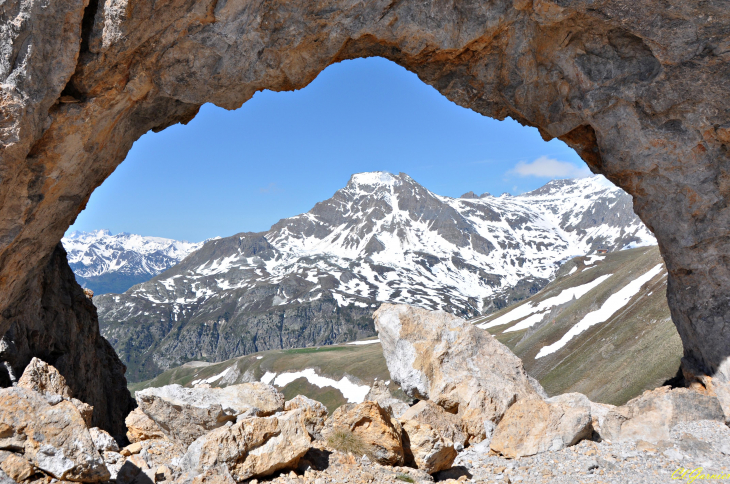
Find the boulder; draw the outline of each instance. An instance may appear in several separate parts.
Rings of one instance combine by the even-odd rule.
[[[365,398],[365,401],[375,401],[383,408],[388,409],[394,417],[399,418],[409,409],[409,405],[406,403],[394,397],[388,388],[388,386],[383,380],[375,381]]]
[[[3,459],[0,467],[5,474],[16,482],[20,482],[35,474],[35,471],[33,465],[20,455],[11,453]]]
[[[51,400],[37,392],[19,387],[0,389],[0,448],[22,452],[25,459],[38,468],[57,479],[85,482],[95,482],[108,480],[110,475],[77,408],[69,401],[61,399]]]
[[[181,471],[191,474],[199,474],[222,465],[226,466],[235,480],[239,482],[250,478],[268,476],[279,470],[295,468],[301,458],[310,448],[311,440],[306,428],[302,424],[304,409],[296,409],[276,416],[245,418],[234,424],[230,423],[214,430],[199,438],[190,446],[180,462]]]
[[[533,455],[548,451],[556,451],[575,444],[584,439],[591,437],[593,431],[590,410],[590,402],[583,394],[571,393],[545,400],[536,398],[520,400],[509,408],[495,430],[490,446],[491,450],[508,458],[515,458]]]
[[[44,395],[56,395],[71,402],[79,411],[87,427],[91,427],[93,416],[93,408],[92,406],[73,397],[72,392],[67,384],[65,379],[55,367],[43,361],[36,357],[33,357],[18,381],[17,386],[23,388],[35,391]]]
[[[230,386],[223,388],[185,388],[179,385],[172,385],[156,388],[149,388],[136,393],[136,398],[140,409],[159,426],[160,430],[170,439],[187,446],[209,431],[220,427],[226,423],[253,416],[266,416],[284,410],[284,396],[271,386],[258,382]]]
[[[201,474],[197,475],[191,482],[191,484],[236,484],[236,483],[227,467],[225,465],[221,465],[207,470]]]
[[[119,452],[120,449],[115,439],[107,432],[97,427],[93,427],[89,429],[89,433],[96,448],[100,454],[107,451],[112,452]]]
[[[138,406],[137,408],[128,415],[125,420],[125,424],[128,429],[126,435],[128,439],[132,444],[146,440],[157,439],[166,439],[165,434],[156,423],[143,412]]]
[[[604,418],[599,434],[602,439],[613,441],[636,441],[641,440],[652,443],[669,440],[672,427],[681,422],[703,420],[713,420],[725,422],[725,415],[718,397],[686,388],[673,388],[666,386],[644,392],[641,396],[631,400],[624,405],[609,410]]]
[[[458,416],[445,411],[443,408],[427,400],[423,400],[411,407],[398,419],[402,421],[410,420],[429,425],[432,428],[438,432],[441,436],[455,444],[460,444],[465,447],[468,443],[468,436],[463,427],[463,423]]]
[[[302,424],[306,429],[312,439],[322,439],[321,433],[324,428],[328,415],[326,407],[321,403],[302,395],[298,395],[285,403],[284,410],[288,412],[293,410],[300,409],[300,416]]]
[[[57,369],[36,357],[33,357],[18,381],[17,386],[28,389],[33,390],[42,394],[53,394],[68,398],[73,396],[70,389],[66,383],[65,378],[59,373]]]
[[[325,429],[324,436],[328,439],[339,431],[350,432],[362,441],[369,451],[370,457],[382,465],[404,465],[404,452],[402,442],[402,428],[398,420],[391,416],[390,411],[384,409],[376,402],[365,402],[358,404],[344,404],[334,411]]]
[[[383,304],[373,315],[390,375],[409,396],[423,400],[428,399],[461,418],[471,442],[478,442],[486,438],[488,429],[498,422],[513,403],[521,399],[540,398],[544,391],[535,380],[529,378],[519,358],[487,332],[451,314],[441,311],[430,311],[405,305]]]
[[[452,442],[443,438],[437,431],[427,424],[411,420],[406,420],[401,422],[403,430],[403,442],[406,464],[414,466],[431,474],[450,468],[456,458],[457,453]]]

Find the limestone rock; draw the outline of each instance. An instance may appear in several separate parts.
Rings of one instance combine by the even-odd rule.
[[[166,439],[165,434],[156,423],[143,412],[138,406],[125,418],[125,424],[128,428],[126,435],[129,441],[133,443],[151,439]]]
[[[185,388],[179,385],[170,385],[158,388],[149,388],[136,393],[136,398],[140,409],[155,422],[166,436],[185,445],[189,445],[196,439],[207,432],[239,418],[270,415],[284,408],[284,396],[271,386],[257,382],[228,386],[224,388]]]
[[[703,420],[713,420],[725,422],[725,415],[722,407],[717,397],[685,388],[678,388],[672,389],[666,386],[644,392],[641,396],[631,400],[624,405],[610,410],[604,418],[604,423],[600,430],[601,438],[613,441],[635,441],[642,440],[653,443],[670,439],[670,429],[680,422]]]
[[[451,441],[455,444],[460,444],[464,446],[468,444],[468,436],[463,427],[463,423],[458,416],[445,411],[443,408],[427,400],[423,400],[411,407],[398,419],[402,421],[411,420],[428,425],[434,429],[447,440]]]
[[[375,401],[383,408],[389,409],[391,413],[394,417],[399,418],[409,409],[409,405],[393,396],[384,381],[380,380],[376,380],[365,398],[365,401]]]
[[[191,484],[236,484],[236,483],[227,467],[224,464],[207,470],[193,479]]]
[[[328,415],[326,407],[321,403],[302,395],[298,395],[285,403],[284,410],[288,412],[297,409],[301,410],[300,415],[301,421],[312,439],[321,439],[321,434],[326,422]]]
[[[58,479],[64,479],[85,482],[93,482],[109,480],[109,473],[80,414],[73,404],[62,399],[53,405],[40,394],[34,391],[15,387],[0,390],[0,447],[22,451],[25,459],[38,468]]]
[[[255,417],[243,419],[234,424],[229,423],[198,438],[188,449],[180,464],[182,471],[190,473],[201,473],[225,464],[237,482],[255,477],[267,476],[277,471],[296,467],[299,460],[310,448],[311,440],[306,428],[302,424],[302,409],[296,409],[289,412],[268,417]]]
[[[37,358],[33,357],[25,369],[17,384],[20,387],[36,391],[42,394],[54,394],[69,398],[73,396],[70,389],[66,383],[65,378],[60,374],[56,368]]]
[[[456,458],[457,453],[452,442],[445,439],[429,425],[411,420],[401,421],[403,432],[403,445],[407,463],[425,471],[430,474],[450,468]]]
[[[5,458],[0,465],[0,469],[6,473],[12,479],[17,482],[23,481],[33,475],[35,472],[33,465],[20,455],[15,454],[11,454]]]
[[[96,449],[103,455],[103,452],[107,451],[114,452],[119,452],[119,447],[117,442],[110,434],[103,430],[96,427],[93,427],[88,430]]]
[[[564,394],[546,401],[537,398],[520,400],[508,409],[503,418],[497,426],[490,445],[492,450],[508,458],[514,458],[533,455],[548,451],[556,451],[575,444],[580,441],[591,436],[592,432],[590,402],[583,394]]]
[[[489,422],[498,423],[511,404],[521,399],[539,398],[542,390],[536,382],[528,377],[519,358],[487,332],[457,317],[442,311],[430,311],[405,305],[383,304],[374,314],[376,327],[391,376],[409,396],[430,400],[460,417],[471,442],[479,442],[486,437],[485,425],[490,426]]]
[[[404,452],[402,442],[402,428],[398,420],[391,416],[389,411],[385,410],[376,402],[366,402],[358,404],[346,404],[341,406],[333,412],[325,430],[325,438],[339,430],[343,430],[351,432],[361,439],[368,446],[372,449],[372,457],[382,465],[404,465]]]

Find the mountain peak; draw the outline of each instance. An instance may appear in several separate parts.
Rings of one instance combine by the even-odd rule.
[[[370,186],[385,187],[391,187],[405,181],[413,181],[406,173],[399,173],[398,175],[394,175],[388,172],[380,171],[375,171],[373,172],[365,172],[352,175],[348,183],[348,187]]]

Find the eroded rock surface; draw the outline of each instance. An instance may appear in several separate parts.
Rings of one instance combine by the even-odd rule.
[[[383,304],[375,313],[375,323],[391,377],[412,397],[429,400],[461,418],[464,429],[473,443],[483,440],[512,404],[521,399],[540,398],[544,392],[536,381],[528,377],[519,358],[487,332],[457,317],[442,311],[430,311],[405,305]]]
[[[55,478],[85,482],[95,482],[108,480],[110,475],[96,447],[81,415],[72,403],[61,398],[53,399],[31,390],[16,388],[0,389],[0,426],[3,430],[0,439],[0,448],[22,452],[25,460]]]
[[[284,409],[284,396],[273,387],[259,382],[228,386],[224,388],[186,388],[179,385],[172,385],[156,388],[149,388],[135,393],[140,410],[157,424],[167,437],[187,446],[210,430],[223,426],[227,422],[234,422],[238,419],[256,416],[267,416]]]
[[[590,438],[593,433],[590,402],[583,394],[565,394],[545,401],[541,399],[528,399],[520,400],[510,407],[496,428],[490,446],[493,451],[505,457],[514,458],[529,456],[548,451],[557,451],[574,445],[583,439]]]
[[[438,431],[426,424],[411,420],[402,421],[404,449],[407,463],[425,471],[430,474],[450,468],[457,454],[452,442],[443,438]]]

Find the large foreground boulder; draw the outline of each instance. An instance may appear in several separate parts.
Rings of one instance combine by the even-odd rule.
[[[179,385],[172,385],[156,388],[149,388],[135,393],[140,410],[157,424],[161,431],[170,439],[187,446],[207,432],[220,427],[227,422],[234,422],[238,419],[256,416],[267,416],[284,409],[285,397],[272,386],[257,382],[229,386],[224,388],[185,388]]]
[[[326,407],[321,403],[311,399],[303,395],[298,395],[286,402],[284,410],[288,412],[299,409],[300,420],[302,424],[306,429],[312,439],[322,439],[321,435],[326,423],[328,415]]]
[[[487,332],[451,314],[441,311],[430,311],[405,305],[383,304],[373,315],[390,375],[410,397],[428,399],[461,418],[472,442],[479,442],[487,436],[514,402],[524,399],[540,398],[545,393],[538,382],[528,376],[519,358]]]
[[[250,478],[268,476],[277,471],[296,467],[300,459],[310,449],[311,441],[307,430],[302,423],[302,408],[274,416],[245,418],[234,424],[229,424],[214,430],[199,438],[191,445],[180,463],[183,471],[192,474],[199,474],[224,465],[235,480],[239,482]]]
[[[404,465],[403,430],[397,419],[391,415],[390,411],[383,408],[376,402],[365,402],[358,404],[345,404],[335,410],[327,424],[324,434],[330,444],[337,447],[339,442],[343,442],[347,445],[350,433],[352,441],[358,443],[350,448],[340,448],[341,451],[356,453],[358,458],[365,454],[382,465]]]
[[[669,440],[672,427],[682,422],[702,420],[713,420],[725,422],[725,415],[722,407],[717,397],[686,388],[678,388],[672,389],[667,386],[648,391],[620,407],[610,408],[604,417],[599,431],[601,438],[612,441],[633,441],[642,440],[653,443]]]
[[[71,402],[56,395],[49,397],[25,388],[15,387],[0,389],[0,448],[22,453],[24,459],[34,466],[57,479],[86,482],[108,481],[110,475],[94,443],[83,418],[78,410]]]
[[[497,426],[490,444],[491,450],[505,457],[514,458],[533,455],[548,451],[557,451],[591,437],[593,431],[591,415],[591,402],[582,394],[572,393],[558,396],[546,401],[537,398],[520,400],[508,409],[503,418]]]

